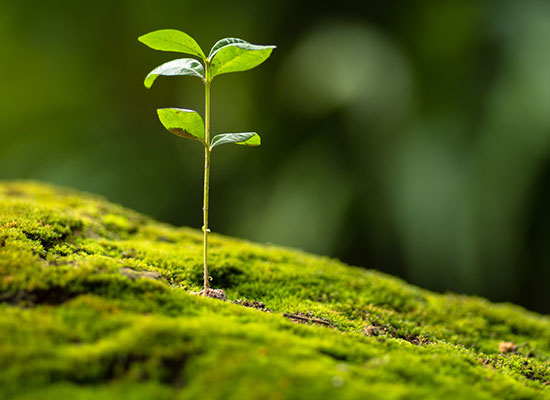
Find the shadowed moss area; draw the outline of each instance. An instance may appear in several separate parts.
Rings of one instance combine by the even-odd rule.
[[[102,198],[44,184],[25,182],[2,182],[0,186],[0,399],[312,399],[316,398],[339,399],[550,399],[550,319],[509,304],[496,304],[474,297],[434,294],[380,273],[351,267],[337,261],[279,247],[261,245],[212,234],[210,243],[212,286],[224,289],[231,303],[189,295],[200,288],[202,277],[202,236],[198,230],[172,227],[108,202]],[[257,309],[242,306],[256,301],[266,305]],[[503,349],[501,342],[513,342]]]

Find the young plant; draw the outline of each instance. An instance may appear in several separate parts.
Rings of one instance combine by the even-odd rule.
[[[149,89],[158,76],[191,76],[200,78],[204,82],[205,92],[205,108],[204,121],[196,111],[187,109],[173,108],[162,108],[157,110],[158,116],[163,126],[171,133],[181,137],[198,141],[204,146],[204,171],[203,224],[203,246],[204,288],[199,294],[211,297],[225,298],[223,291],[210,288],[208,270],[208,234],[210,233],[208,216],[209,206],[209,184],[211,153],[214,148],[223,144],[231,143],[248,146],[258,146],[261,142],[259,135],[255,132],[231,133],[223,133],[210,138],[210,89],[213,79],[217,76],[222,74],[249,70],[261,64],[269,57],[276,46],[253,45],[239,38],[228,38],[222,39],[215,43],[207,57],[195,40],[184,32],[168,29],[154,31],[142,36],[137,39],[152,49],[163,51],[183,53],[195,57],[176,59],[163,64],[151,71],[145,78],[144,85]]]

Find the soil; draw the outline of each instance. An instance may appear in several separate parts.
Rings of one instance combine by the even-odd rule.
[[[224,301],[226,301],[227,297],[225,293],[222,289],[206,288],[208,289],[204,289],[199,292],[190,292],[193,294],[205,297],[208,297],[218,299]]]

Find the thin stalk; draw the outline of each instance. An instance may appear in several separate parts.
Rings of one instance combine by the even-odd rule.
[[[204,176],[204,189],[203,212],[203,254],[204,276],[204,290],[206,291],[209,287],[208,263],[207,259],[208,243],[208,236],[209,232],[208,225],[209,190],[210,160],[211,153],[210,146],[210,90],[209,63],[206,64],[205,91],[205,138],[204,145],[205,153]]]

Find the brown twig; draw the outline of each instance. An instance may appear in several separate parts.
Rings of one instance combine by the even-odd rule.
[[[283,313],[283,316],[292,319],[296,319],[302,321],[311,323],[315,323],[327,326],[331,325],[326,321],[320,319],[308,317],[304,317],[299,315]]]

